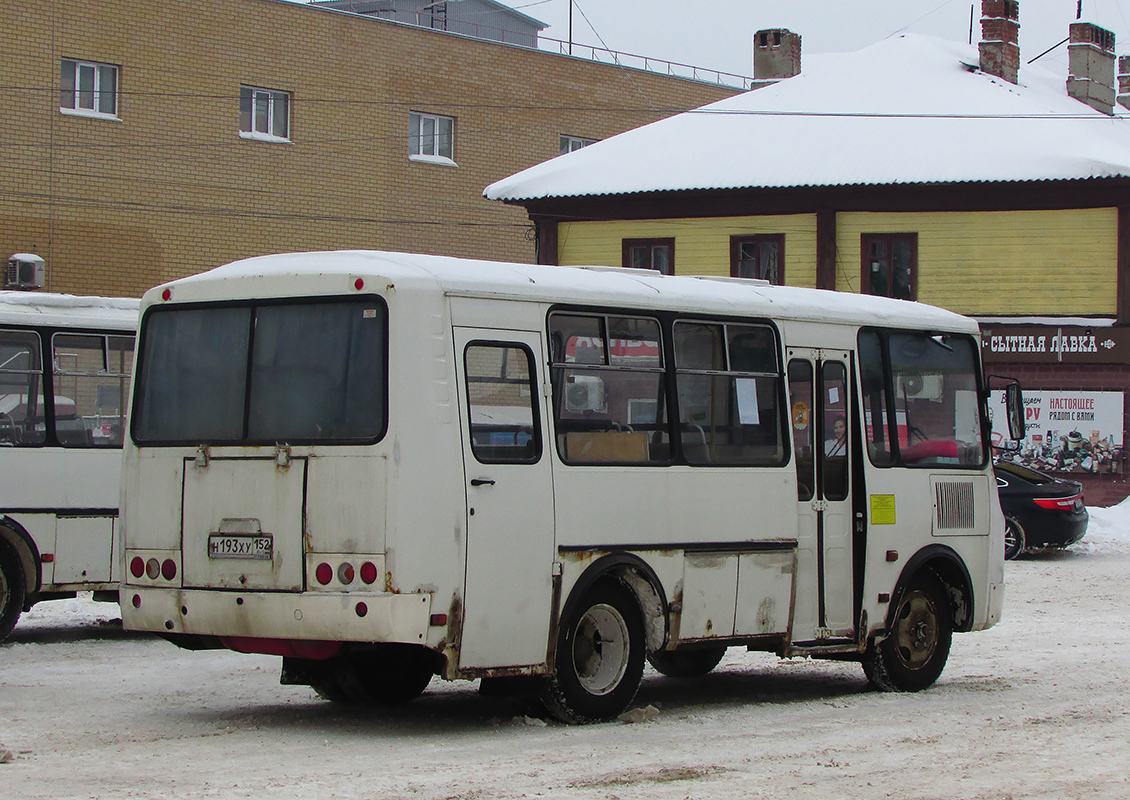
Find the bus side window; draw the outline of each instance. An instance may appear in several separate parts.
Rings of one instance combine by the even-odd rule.
[[[567,464],[661,464],[670,462],[670,445],[665,403],[666,383],[659,320],[641,317],[556,312],[550,315],[551,365],[555,415],[554,424],[559,456]]]
[[[464,369],[466,377],[472,452],[481,463],[534,463],[540,459],[541,446],[534,381],[533,355],[523,346],[516,344],[485,342],[474,342],[467,346],[464,356]]]
[[[60,445],[79,447],[121,447],[134,346],[133,337],[67,334],[60,333],[53,336],[55,432]]]
[[[889,466],[892,462],[890,442],[890,426],[887,417],[887,395],[882,356],[882,344],[879,334],[871,331],[863,331],[858,336],[861,387],[863,395],[864,431],[869,459],[877,466]]]
[[[31,331],[1,330],[0,335],[0,446],[15,446],[41,444],[45,439],[46,432],[42,391],[42,366],[39,336]]]

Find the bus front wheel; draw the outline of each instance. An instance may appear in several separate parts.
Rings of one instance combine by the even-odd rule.
[[[25,598],[25,583],[23,573],[17,553],[4,541],[0,539],[0,641],[6,639],[13,629],[22,611]]]
[[[952,639],[952,616],[945,591],[939,580],[931,574],[922,572],[914,577],[899,600],[886,638],[870,648],[863,660],[863,667],[870,682],[880,690],[907,692],[920,691],[932,685],[940,675],[947,661]]]
[[[643,617],[634,595],[618,581],[607,579],[595,584],[563,619],[558,638],[554,670],[545,683],[542,700],[552,715],[568,723],[598,722],[613,719],[627,709],[640,685],[645,657]]]

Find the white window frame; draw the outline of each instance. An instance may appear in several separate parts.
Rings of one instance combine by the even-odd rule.
[[[60,112],[64,114],[118,120],[120,66],[71,58],[62,58],[60,62]],[[112,84],[108,89],[105,85],[108,81]]]
[[[455,118],[447,116],[421,112],[410,112],[409,156],[411,160],[452,166],[456,166],[454,159],[454,136]],[[431,132],[424,130],[430,124]],[[446,136],[446,147],[444,140]]]
[[[562,155],[573,152],[587,146],[595,143],[600,140],[572,135],[561,134],[560,139],[559,154]]]
[[[290,142],[291,94],[286,91],[246,85],[240,86],[240,137],[262,141],[283,142]]]

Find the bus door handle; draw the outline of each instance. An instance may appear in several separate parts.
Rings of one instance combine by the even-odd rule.
[[[485,479],[475,478],[470,481],[471,486],[495,485],[495,481],[492,479]]]

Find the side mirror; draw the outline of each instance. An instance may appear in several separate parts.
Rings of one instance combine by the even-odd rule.
[[[1005,398],[1007,419],[1009,435],[1012,440],[1022,440],[1026,435],[1025,411],[1021,387],[1019,383],[1010,383],[1005,390],[1006,394]]]

